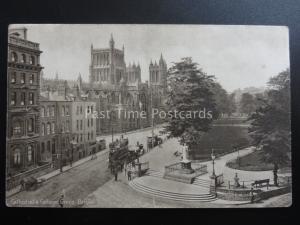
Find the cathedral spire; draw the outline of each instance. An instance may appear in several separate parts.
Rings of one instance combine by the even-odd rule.
[[[115,43],[113,38],[113,34],[111,32],[111,37],[109,43],[110,44],[110,48],[114,48],[114,43]]]

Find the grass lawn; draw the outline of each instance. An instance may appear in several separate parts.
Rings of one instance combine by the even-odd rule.
[[[253,153],[240,157],[240,161],[238,164],[238,160],[233,161],[228,163],[227,166],[234,169],[244,170],[251,171],[260,171],[273,170],[273,164],[267,163],[261,161],[262,156],[262,152],[260,151],[254,151]]]
[[[200,143],[191,153],[191,159],[198,160],[210,158],[212,149],[213,148],[216,155],[225,153],[233,151],[233,146],[238,144],[240,146],[247,147],[250,143],[250,138],[248,134],[248,127],[230,126],[229,124],[225,124],[225,126],[213,126],[210,131],[209,131],[202,136]]]

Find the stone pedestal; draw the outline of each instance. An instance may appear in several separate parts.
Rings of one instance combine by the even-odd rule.
[[[183,160],[179,163],[181,164],[181,169],[180,171],[179,169],[180,173],[186,174],[190,174],[194,172],[194,171],[191,167],[191,161],[187,160]]]

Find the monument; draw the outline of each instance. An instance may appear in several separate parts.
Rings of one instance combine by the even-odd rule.
[[[188,146],[184,143],[182,150],[182,157],[181,161],[167,166],[165,166],[164,178],[176,181],[187,183],[193,183],[195,177],[202,175],[206,173],[207,173],[207,166],[205,165],[201,165],[196,168],[192,168],[192,164],[191,160],[189,160],[187,156],[188,154]]]
[[[182,150],[182,160],[180,161],[181,165],[181,170],[178,171],[181,173],[190,174],[194,172],[194,171],[191,167],[191,162],[192,161],[188,160],[187,156],[188,152],[188,146],[184,143]]]

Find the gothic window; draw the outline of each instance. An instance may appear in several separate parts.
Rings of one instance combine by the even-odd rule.
[[[51,109],[51,116],[53,116],[54,118],[55,114],[55,106],[52,106]]]
[[[88,106],[87,111],[88,115],[90,112],[90,106]]]
[[[26,63],[26,55],[24,54],[20,55],[22,56],[21,59],[21,63]]]
[[[21,76],[21,84],[25,84],[25,78],[26,80],[25,76],[25,73],[22,73]]]
[[[24,106],[25,104],[25,94],[23,91],[21,94],[21,98],[20,105]]]
[[[31,117],[28,121],[28,130],[29,132],[33,132],[34,123],[34,119],[32,118]]]
[[[70,124],[69,121],[66,121],[66,132],[69,132],[69,128]]]
[[[66,106],[66,115],[69,115],[69,106]]]
[[[54,138],[52,141],[52,154],[55,154],[56,151],[55,140]]]
[[[11,83],[16,83],[16,72],[12,72],[14,73],[11,73]]]
[[[50,106],[47,106],[46,115],[46,116],[50,116]]]
[[[15,121],[13,125],[13,135],[20,135],[22,131],[22,129],[21,122],[19,121]]]
[[[27,157],[29,163],[31,163],[33,160],[33,152],[32,147],[30,144],[27,149],[27,155],[28,159]]]
[[[51,124],[49,123],[47,123],[47,135],[51,134]]]
[[[16,92],[12,92],[11,95],[11,102],[10,100],[11,105],[16,105]]]
[[[30,56],[30,63],[31,65],[35,65],[35,57],[34,56]]]
[[[52,151],[50,149],[51,145],[50,141],[47,141],[47,152],[48,152]]]
[[[88,141],[90,138],[90,133],[88,131]]]
[[[45,134],[45,124],[44,123],[42,124],[41,135],[44,136]]]
[[[17,166],[21,164],[21,150],[17,148],[17,149],[14,150],[14,165],[16,165]]]
[[[34,80],[34,74],[31,74],[29,78],[29,83],[32,84],[33,84]]]
[[[84,113],[83,112],[83,109],[81,105],[80,107],[80,114]]]
[[[60,115],[64,116],[65,114],[65,106],[62,106],[62,114]]]
[[[41,152],[44,153],[45,149],[45,143],[43,141],[41,144]]]
[[[32,105],[34,104],[34,93],[29,93],[29,104]]]
[[[66,123],[62,122],[62,133],[66,132],[65,131],[65,124]]]
[[[11,55],[11,61],[14,62],[18,62],[18,57],[16,53],[14,52],[12,52]]]
[[[79,120],[76,121],[76,127],[78,131],[79,129]]]
[[[83,139],[83,135],[81,134],[80,134],[80,141],[81,143]]]
[[[80,130],[82,130],[82,127],[83,123],[82,122],[84,121],[80,120]]]
[[[93,127],[93,118],[91,118],[91,127]]]
[[[87,124],[88,128],[90,124],[89,122],[89,119],[87,119]]]
[[[93,141],[93,135],[94,137],[93,131],[91,131],[91,138]]]
[[[54,135],[55,131],[55,124],[56,123],[52,122],[51,127],[52,132]]]
[[[61,141],[62,148],[65,148],[65,139],[63,137]]]
[[[43,107],[41,107],[41,117],[44,117],[45,115],[45,108]]]

